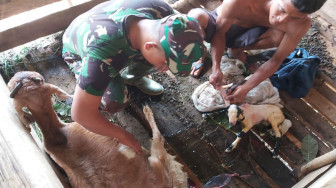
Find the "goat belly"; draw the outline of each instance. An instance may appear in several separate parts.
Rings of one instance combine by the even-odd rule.
[[[251,114],[249,119],[251,119],[249,120],[255,123],[257,123],[261,122],[260,118],[258,117],[261,117],[257,114],[253,113],[254,114]]]

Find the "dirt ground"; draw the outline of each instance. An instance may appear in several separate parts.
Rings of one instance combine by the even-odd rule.
[[[132,98],[132,104],[124,111],[111,115],[106,115],[112,120],[136,136],[147,149],[149,145],[150,132],[146,127],[139,111],[141,105],[147,102],[153,110],[160,130],[165,138],[171,150],[177,154],[202,184],[205,184],[210,178],[222,173],[231,174],[237,172],[240,176],[231,180],[229,187],[266,187],[271,186],[273,182],[281,187],[292,186],[295,182],[288,174],[289,170],[284,165],[280,165],[282,169],[277,169],[283,173],[274,172],[274,175],[269,175],[273,180],[265,181],[258,172],[259,166],[250,161],[266,160],[260,157],[261,154],[269,155],[269,151],[265,150],[252,136],[242,141],[241,145],[246,145],[241,147],[234,152],[227,154],[223,153],[225,149],[229,144],[227,140],[233,140],[236,136],[230,132],[211,124],[202,118],[202,114],[195,109],[191,99],[191,95],[197,86],[207,80],[210,73],[210,63],[209,60],[200,78],[186,77],[177,77],[176,80],[165,74],[160,74],[156,73],[152,75],[153,79],[164,85],[165,91],[161,96],[151,97],[143,94],[133,87],[129,87]],[[64,62],[61,57],[61,43],[62,31],[55,34],[0,54],[1,65],[1,74],[6,83],[14,73],[23,70],[28,70],[40,72],[44,76],[48,82],[59,86],[67,92],[72,93],[75,86],[75,78]],[[332,58],[327,51],[325,43],[320,36],[319,30],[321,26],[315,21],[313,27],[300,42],[299,47],[306,48],[311,55],[317,55],[321,57],[321,61],[319,69],[335,81],[336,79],[336,69]],[[281,162],[267,158],[267,163],[272,164]],[[297,159],[297,165],[303,162]],[[261,168],[268,168],[270,167],[264,166]]]

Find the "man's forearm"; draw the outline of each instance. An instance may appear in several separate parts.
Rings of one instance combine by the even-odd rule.
[[[225,37],[223,40],[220,36],[219,38],[217,33],[217,36],[215,35],[211,44],[211,50],[212,64],[212,71],[214,71],[220,69],[220,65],[221,59],[225,49]]]
[[[252,76],[244,85],[245,88],[246,86],[246,89],[250,90],[257,86],[260,83],[274,74],[277,70],[281,63],[282,62],[278,62],[272,59],[270,59],[257,69],[257,70]]]

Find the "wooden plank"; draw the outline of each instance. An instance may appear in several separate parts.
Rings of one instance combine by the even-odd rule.
[[[289,107],[285,107],[285,111],[290,112],[290,115],[287,115],[286,119],[288,119],[292,122],[292,126],[289,130],[290,133],[295,136],[296,139],[301,141],[304,137],[308,135],[308,134],[312,136],[318,143],[319,148],[318,153],[321,155],[330,151],[331,147],[322,140],[316,135],[314,134],[313,130],[309,124],[303,120],[303,118],[297,114],[294,110]],[[282,144],[281,150],[282,149],[284,153],[297,151],[301,156],[301,148],[293,147],[289,145],[285,146],[287,145]],[[303,160],[302,156],[300,157],[296,157],[290,156],[292,157],[291,159],[294,164],[299,165]]]
[[[336,104],[336,88],[333,87],[333,85],[328,83],[328,82],[321,78],[317,78],[314,80],[314,84],[313,86],[315,90],[316,90],[326,98],[334,104]]]
[[[94,6],[107,0],[96,0],[92,1],[89,1],[85,3],[69,8],[65,10],[54,13],[34,21],[0,32],[0,52],[10,49],[17,46],[34,40],[38,38],[52,34],[62,30],[66,29],[67,27],[72,21],[75,18],[79,15],[88,10]]]
[[[254,155],[251,156],[257,161],[257,162],[277,184],[281,187],[290,187],[294,185],[296,181],[290,176],[290,170],[280,161],[276,158],[274,158],[270,156],[270,152],[267,148],[263,147],[258,148],[254,147],[253,149],[255,150]],[[269,156],[270,157],[265,157],[265,156]]]
[[[0,20],[23,12],[38,8],[39,7],[52,3],[59,1],[61,0],[1,0],[0,3],[0,8],[1,12],[0,16]]]
[[[300,150],[289,140],[288,140],[286,136],[283,136],[281,139],[279,149],[279,157],[280,157],[285,161],[286,161],[289,167],[293,169],[294,168],[295,168],[298,163],[303,160],[302,156],[300,152],[297,152]],[[267,136],[268,135],[262,136],[259,135],[262,140],[260,140],[264,142],[267,144],[273,149],[275,144],[275,137]],[[253,131],[257,134],[258,134],[258,131]]]
[[[332,148],[336,146],[336,137],[333,135],[336,135],[336,129],[325,119],[318,113],[317,113],[309,106],[303,101],[300,99],[295,99],[291,97],[285,92],[281,91],[280,94],[281,98],[284,103],[286,109],[287,109],[307,128],[314,134],[324,141],[326,144],[327,142],[328,147]]]
[[[336,81],[332,80],[330,77],[323,73],[316,76],[324,81],[322,82],[325,82],[326,85],[335,92],[336,92]]]
[[[0,153],[2,163],[6,161],[6,165],[1,165],[1,173],[5,174],[1,180],[1,185],[18,185],[12,187],[56,187],[54,188],[64,187],[45,157],[43,152],[38,147],[32,138],[23,127],[17,116],[10,98],[8,89],[2,78],[0,80],[0,97],[1,101],[0,110],[0,118],[2,122],[0,125],[1,149],[5,151]]]
[[[252,160],[250,160],[251,165],[253,166],[254,170],[257,174],[259,174],[260,178],[261,176],[262,178],[269,186],[269,187],[276,188],[280,187],[279,185],[275,183],[271,177],[264,171],[256,161]]]
[[[303,100],[309,104],[315,109],[324,117],[336,128],[336,105],[332,102],[330,101],[320,93],[313,88],[312,88],[307,95]]]
[[[314,13],[320,15],[330,23],[334,25],[335,27],[336,25],[336,19],[335,15],[336,5],[336,0],[328,0],[321,8],[321,9]]]

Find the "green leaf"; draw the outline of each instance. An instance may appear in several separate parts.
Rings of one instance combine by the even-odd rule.
[[[229,122],[227,116],[223,114],[216,114],[218,115],[213,115],[208,118],[209,123],[215,125],[221,126],[222,127],[226,130],[229,130],[232,126]]]
[[[62,108],[61,105],[61,103],[57,103],[53,104],[53,107],[56,112],[60,109]]]
[[[318,150],[318,144],[317,142],[312,136],[308,135],[304,137],[302,141],[302,147],[301,151],[304,159],[308,162],[312,160],[316,157]]]
[[[67,104],[60,102],[62,101],[56,100],[56,102],[57,103],[53,104],[53,107],[56,112],[62,121],[66,122],[70,122],[68,121],[71,120],[71,106]]]

